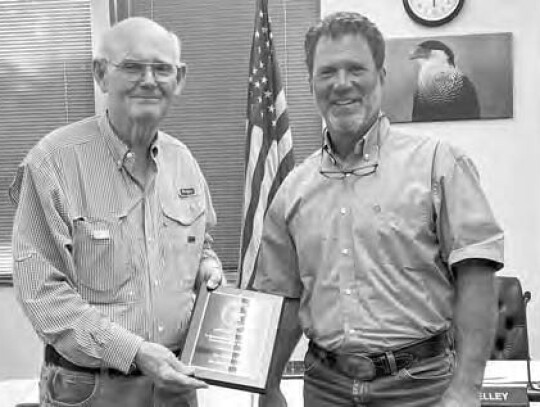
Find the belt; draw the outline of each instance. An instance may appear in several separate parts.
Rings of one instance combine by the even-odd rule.
[[[443,353],[450,348],[450,342],[447,332],[445,331],[420,342],[391,351],[372,354],[354,354],[338,353],[326,350],[322,348],[312,341],[309,344],[308,351],[327,366],[336,370],[347,376],[364,380],[372,380],[378,377],[396,374],[400,370],[409,367],[414,362],[439,355]]]
[[[44,361],[46,364],[50,364],[64,368],[73,371],[88,373],[92,374],[101,373],[107,373],[110,375],[139,376],[141,377],[142,373],[139,369],[135,369],[126,374],[116,369],[110,368],[105,368],[85,367],[77,365],[71,362],[58,353],[55,348],[50,345],[46,345],[45,348]]]

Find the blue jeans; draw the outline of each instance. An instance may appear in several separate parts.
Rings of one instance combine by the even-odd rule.
[[[42,367],[40,382],[40,407],[47,407],[174,407],[198,407],[196,391],[191,390],[181,394],[171,394],[155,388],[152,381],[144,375],[138,376],[109,375],[106,371],[96,374],[74,371],[48,364]]]
[[[436,403],[447,388],[453,375],[455,364],[455,356],[454,351],[449,349],[443,354],[416,362],[407,368],[399,370],[395,375],[383,376],[370,381],[364,381],[346,376],[323,363],[308,351],[305,357],[304,394],[304,407],[311,407],[421,407],[431,407]]]

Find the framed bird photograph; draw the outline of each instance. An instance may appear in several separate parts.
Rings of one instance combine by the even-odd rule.
[[[485,34],[413,38],[387,38],[386,63],[387,74],[383,98],[383,109],[392,122],[416,122],[508,118],[513,117],[513,78],[512,33]]]

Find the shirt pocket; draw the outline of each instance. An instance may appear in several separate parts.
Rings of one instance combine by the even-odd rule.
[[[161,254],[166,272],[164,277],[167,287],[179,289],[185,291],[193,288],[198,270],[205,234],[205,206],[204,197],[200,195],[191,195],[187,197],[161,197],[161,228],[160,232]]]
[[[120,300],[121,291],[128,281],[130,277],[128,265],[127,243],[123,237],[122,223],[120,219],[101,219],[80,217],[73,221],[73,250],[77,284],[82,297],[92,303],[115,302]]]

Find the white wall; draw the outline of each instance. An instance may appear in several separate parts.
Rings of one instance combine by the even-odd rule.
[[[38,377],[41,363],[43,356],[43,345],[33,330],[28,320],[19,306],[15,298],[14,290],[12,287],[0,286],[0,381],[8,379],[17,379]]]
[[[484,187],[491,201],[495,213],[505,230],[505,267],[500,274],[519,276],[525,289],[532,291],[532,300],[528,308],[529,332],[532,356],[540,359],[540,324],[533,323],[540,313],[540,254],[536,241],[540,228],[540,183],[535,179],[540,170],[540,112],[538,74],[540,67],[540,3],[536,0],[523,0],[510,2],[506,0],[467,0],[459,17],[443,27],[429,28],[418,25],[408,18],[403,8],[401,0],[322,0],[320,15],[324,16],[331,12],[346,10],[361,12],[374,21],[386,37],[414,37],[505,32],[513,32],[514,86],[514,117],[510,119],[448,122],[440,123],[410,123],[398,125],[404,130],[432,134],[462,147],[475,161],[479,169]]]

